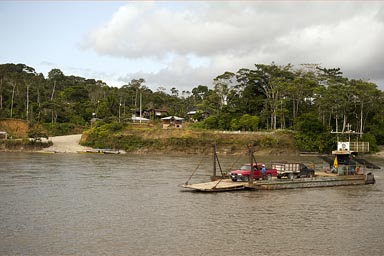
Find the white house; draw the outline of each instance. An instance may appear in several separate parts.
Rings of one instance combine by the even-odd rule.
[[[134,115],[132,115],[132,118],[131,118],[134,123],[147,123],[151,120],[146,118],[141,117],[137,117]]]

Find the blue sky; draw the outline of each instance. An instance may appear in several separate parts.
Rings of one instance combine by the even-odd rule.
[[[235,72],[241,68],[252,68],[254,64],[262,63],[267,64],[274,62],[279,65],[293,64],[298,68],[305,63],[315,63],[327,68],[340,67],[346,77],[368,79],[384,90],[384,52],[381,48],[384,44],[384,2],[378,1],[240,1],[191,1],[162,1],[158,2],[142,1],[0,1],[0,63],[25,63],[45,75],[53,68],[59,68],[67,75],[75,75],[103,80],[110,86],[120,86],[127,83],[133,79],[144,78],[148,87],[155,91],[158,87],[170,88],[175,87],[180,90],[190,90],[201,84],[212,86],[212,82],[215,77],[227,71]]]
[[[60,68],[65,74],[70,75],[74,74],[91,78],[95,75],[99,79],[103,79],[104,73],[115,72],[112,66],[119,65],[124,65],[124,60],[120,59],[113,60],[107,56],[100,56],[95,52],[81,47],[82,41],[91,30],[107,22],[113,14],[124,3],[120,2],[53,2],[44,1],[40,2],[29,1],[25,2],[17,1],[11,2],[0,2],[0,16],[2,39],[0,42],[0,48],[2,52],[0,59],[1,62],[24,63],[35,68],[37,72],[41,72],[46,75],[52,68]]]

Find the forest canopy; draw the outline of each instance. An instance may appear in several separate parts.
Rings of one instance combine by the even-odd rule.
[[[64,74],[60,69],[52,69],[47,77],[25,64],[0,64],[0,118],[14,118],[26,120],[31,124],[41,124],[52,125],[65,124],[69,127],[76,125],[88,127],[91,119],[96,118],[109,122],[124,122],[139,112],[139,103],[142,98],[142,110],[154,109],[165,110],[168,114],[183,117],[190,111],[196,111],[194,127],[204,129],[256,131],[261,130],[289,129],[297,132],[297,143],[307,143],[321,144],[320,137],[328,138],[330,131],[343,131],[352,130],[358,133],[363,133],[375,144],[384,144],[384,101],[383,92],[372,82],[361,79],[350,79],[344,76],[340,68],[326,68],[313,64],[307,64],[296,67],[292,65],[280,65],[273,64],[255,64],[253,69],[242,68],[237,71],[228,71],[213,78],[213,86],[197,85],[190,91],[180,91],[175,87],[168,92],[161,86],[155,92],[148,88],[143,78],[134,79],[119,88],[108,86],[104,81]],[[201,115],[208,112],[208,117]]]

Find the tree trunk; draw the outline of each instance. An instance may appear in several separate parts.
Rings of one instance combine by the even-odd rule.
[[[40,95],[39,85],[37,88],[37,101],[38,107],[37,120],[40,121],[41,111]]]
[[[37,101],[39,108],[41,107],[40,98],[40,94],[39,85],[37,88]]]
[[[328,118],[328,126],[331,127],[332,127],[331,120],[332,122],[332,115],[333,114],[329,113]],[[336,129],[336,131],[337,131],[337,130]]]
[[[29,121],[29,84],[26,84],[27,93],[26,98],[26,120]]]
[[[335,119],[336,122],[336,132],[338,132],[338,116],[337,113],[335,118],[336,120]]]
[[[364,121],[363,116],[363,103],[361,100],[361,104],[360,119],[360,137],[362,137],[363,129],[363,119]]]
[[[3,78],[0,78],[0,109],[3,109],[3,97],[2,93],[3,89]]]
[[[10,118],[14,117],[13,116],[13,109],[14,97],[16,85],[16,83],[12,83],[12,88],[13,86],[12,92],[11,105],[10,114]]]
[[[343,115],[343,125],[342,132],[345,132],[347,118],[345,112]]]
[[[137,102],[138,94],[138,90],[136,89],[135,97],[134,101],[135,111],[137,108]]]
[[[54,80],[54,84],[51,96],[51,101],[53,101],[55,90],[56,84],[56,80]]]
[[[274,111],[274,130],[278,129],[277,128],[277,118],[276,111]]]

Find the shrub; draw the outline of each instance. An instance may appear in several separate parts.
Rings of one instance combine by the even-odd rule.
[[[373,152],[377,152],[379,150],[376,139],[374,135],[369,133],[366,133],[365,135],[364,133],[362,139],[367,142],[369,142],[370,151]]]

